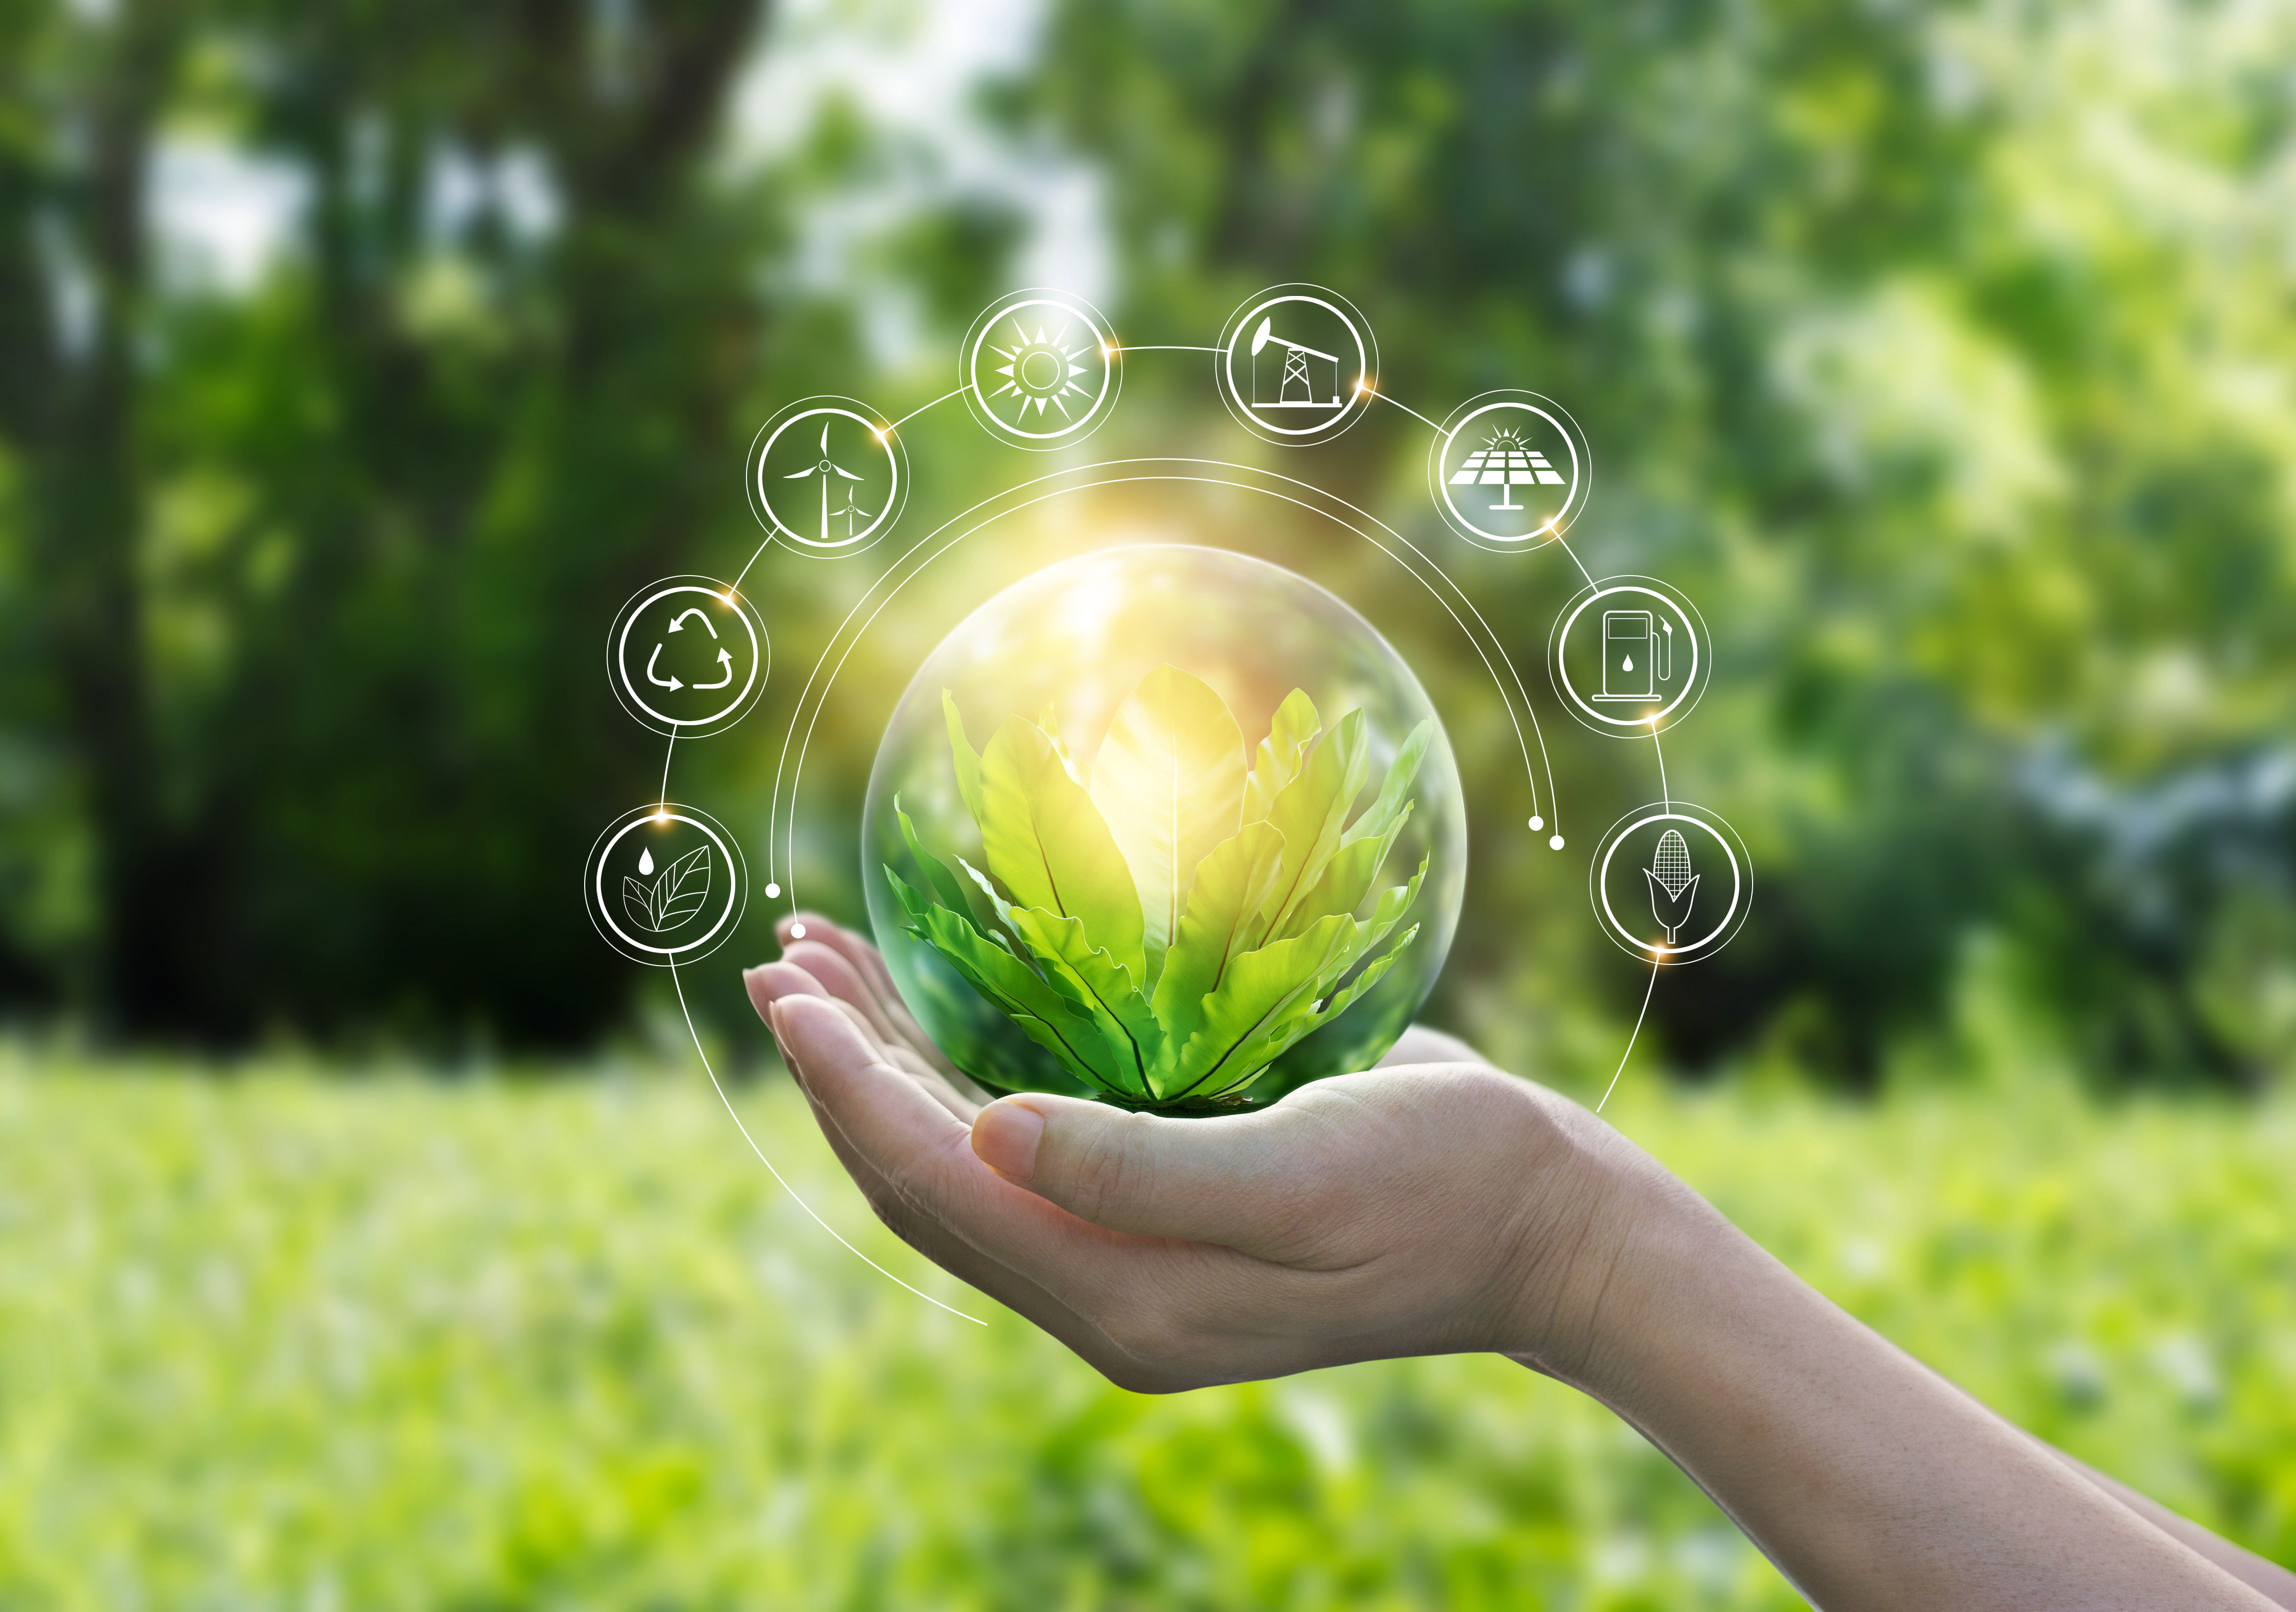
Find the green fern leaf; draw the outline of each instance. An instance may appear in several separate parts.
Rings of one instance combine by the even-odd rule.
[[[1093,766],[1089,794],[1130,868],[1143,907],[1145,967],[1155,975],[1180,922],[1198,867],[1213,849],[1237,832],[1245,779],[1244,746],[1241,730],[1219,695],[1202,681],[1168,664],[1152,670],[1118,708]]]
[[[955,703],[952,692],[945,688],[943,696],[945,721],[951,747],[954,768],[961,796],[970,815],[978,825],[985,819],[980,760],[970,743],[961,713]]]
[[[1176,1054],[1200,1026],[1202,999],[1221,988],[1230,961],[1258,946],[1260,930],[1259,912],[1281,872],[1283,845],[1281,834],[1265,821],[1251,823],[1212,851],[1199,866],[1177,933],[1155,986],[1152,1008],[1164,1031],[1167,1052]]]
[[[1321,719],[1315,705],[1303,690],[1294,689],[1286,696],[1273,717],[1270,734],[1259,744],[1243,801],[1242,821],[1247,824],[1266,819],[1276,794],[1298,774],[1303,754],[1321,730]]]
[[[966,917],[934,902],[889,866],[884,870],[911,921],[910,932],[931,945],[977,991],[1050,1052],[1070,1074],[1096,1089],[1119,1090],[1129,1089],[1128,1058],[1120,1044],[1114,1044],[1095,1019],[993,938],[980,932]]]
[[[1118,1050],[1124,1077],[1116,1088],[1126,1095],[1144,1098],[1150,1096],[1149,1071],[1160,1062],[1164,1033],[1131,973],[1105,950],[1093,947],[1081,921],[1036,909],[1014,907],[1008,911],[1009,921],[1048,981],[1094,1022],[1106,1041]]]
[[[1021,908],[1031,907],[1081,920],[1093,941],[1140,978],[1144,971],[1142,907],[1131,871],[1088,794],[1070,777],[1046,735],[1033,724],[1015,717],[1002,724],[980,758],[982,811],[979,820],[988,871]]]
[[[1355,711],[1342,718],[1338,727],[1322,736],[1308,754],[1300,773],[1276,794],[1267,819],[1284,835],[1284,871],[1261,908],[1267,934],[1281,938],[1303,931],[1310,920],[1299,917],[1302,902],[1339,847],[1349,811],[1368,775],[1367,725],[1363,711]]]
[[[1198,1025],[1179,1052],[1160,1096],[1169,1100],[1211,1090],[1233,1089],[1256,1070],[1244,1067],[1237,1057],[1250,1041],[1316,999],[1318,983],[1334,966],[1353,936],[1353,920],[1336,914],[1316,923],[1300,934],[1233,958],[1218,990],[1205,996],[1199,1005]]]

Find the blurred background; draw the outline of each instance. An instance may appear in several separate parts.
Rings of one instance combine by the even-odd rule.
[[[2287,0],[1976,0],[1958,5],[792,0],[776,2],[14,0],[0,6],[0,1607],[1791,1606],[1792,1593],[1661,1458],[1585,1403],[1500,1361],[1411,1361],[1156,1402],[1117,1393],[1001,1312],[984,1334],[850,1262],[737,1147],[660,980],[614,956],[578,917],[577,873],[598,829],[655,790],[661,749],[615,704],[598,651],[617,608],[657,576],[738,573],[760,539],[737,485],[750,433],[783,402],[836,391],[898,417],[948,391],[960,334],[1000,291],[1051,284],[1095,301],[1130,345],[1209,344],[1243,297],[1283,280],[1341,288],[1377,331],[1386,392],[1431,416],[1498,385],[1563,399],[1594,445],[1594,503],[1570,539],[1592,572],[1660,574],[1695,599],[1718,640],[1712,689],[1666,743],[1670,785],[1735,824],[1759,869],[1754,920],[1718,958],[1663,978],[1610,1114],[1831,1294],[2028,1426],[2269,1555],[2296,1560],[2296,12]],[[1566,720],[1537,664],[1576,574],[1558,552],[1500,556],[1448,539],[1426,502],[1424,426],[1389,407],[1325,448],[1272,449],[1227,420],[1201,355],[1136,353],[1113,419],[1066,457],[1002,448],[951,402],[904,426],[916,482],[897,543],[1057,464],[1181,453],[1280,469],[1377,511],[1470,588],[1531,684],[1572,849],[1535,838],[1504,709],[1457,629],[1374,549],[1297,515],[1174,488],[1109,490],[999,526],[881,619],[840,679],[808,756],[798,868],[808,901],[861,918],[852,825],[882,722],[917,661],[980,600],[1047,562],[1111,542],[1175,537],[1250,547],[1349,598],[1413,661],[1448,723],[1469,791],[1474,878],[1431,1018],[1590,1101],[1616,1068],[1645,977],[1594,929],[1582,853],[1655,782],[1650,755]],[[773,685],[742,726],[680,751],[672,789],[761,846],[780,740],[814,657],[897,546],[840,560],[770,551],[745,582],[775,637]],[[841,1182],[739,997],[735,972],[773,949],[762,901],[739,938],[686,980],[705,1041],[808,1201],[895,1269],[932,1285]]]

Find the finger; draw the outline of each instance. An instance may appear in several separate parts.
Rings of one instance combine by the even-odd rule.
[[[817,914],[806,913],[785,919],[776,931],[785,948],[791,945],[791,933],[802,924],[805,942],[826,947],[839,954],[868,995],[893,1038],[906,1044],[977,1104],[988,1098],[958,1071],[908,1010],[878,949],[860,935]]]
[[[949,1225],[964,1224],[982,1233],[968,1240],[1001,1245],[1015,1242],[1046,1252],[1059,1222],[1042,1201],[1012,1188],[976,1159],[970,1147],[970,1128],[879,1056],[855,1023],[820,997],[793,992],[773,1002],[770,1023],[807,1090],[858,1154],[911,1210]]]
[[[1489,1060],[1459,1037],[1424,1025],[1415,1024],[1407,1028],[1387,1055],[1379,1059],[1376,1066],[1382,1067],[1398,1065],[1444,1063],[1489,1064]]]
[[[1300,1147],[1300,1128],[1279,1109],[1230,1117],[1169,1119],[1070,1098],[1030,1093],[1002,1098],[980,1111],[971,1132],[973,1153],[1004,1178],[1098,1225],[1123,1232],[1252,1248],[1298,1219],[1321,1188],[1321,1169]]]
[[[777,927],[777,936],[784,946],[791,944],[791,932],[802,924],[805,938],[838,950],[878,991],[898,1001],[898,991],[877,949],[864,937],[819,914],[807,911],[783,919]]]
[[[899,1042],[887,1041],[863,1010],[849,1001],[832,996],[825,999],[859,1030],[879,1057],[912,1079],[968,1126],[980,1105],[965,1103],[937,1072]]]
[[[870,984],[850,961],[837,950],[814,938],[814,931],[808,927],[807,939],[792,942],[785,948],[781,961],[801,968],[826,988],[829,995],[850,1004],[867,1017],[873,1035],[889,1043],[901,1039]]]
[[[1346,1290],[1321,1276],[1275,1266],[1235,1248],[1162,1236],[1136,1236],[1085,1222],[1050,1199],[1003,1180],[965,1145],[972,1133],[947,1118],[913,1085],[873,1059],[854,1023],[817,998],[792,995],[774,1003],[773,1024],[843,1160],[885,1220],[919,1248],[1039,1321],[1121,1386],[1148,1391],[1302,1369],[1318,1359],[1316,1339],[1345,1320]],[[1261,1115],[1194,1123],[1242,1131]],[[1158,1122],[1178,1131],[1194,1128],[1187,1122]]]
[[[744,971],[742,976],[745,991],[759,1017],[772,1027],[771,1008],[781,998],[792,995],[813,995],[827,999],[829,993],[822,984],[800,966],[782,961],[761,965]]]
[[[889,1018],[898,1023],[905,1018],[912,1027],[915,1022],[908,1017],[889,970],[876,947],[861,935],[818,914],[808,912],[791,916],[777,925],[775,933],[785,950],[801,942],[825,948],[837,953],[853,971],[862,987]]]
[[[947,1078],[898,1040],[889,1042],[858,1007],[833,994],[805,967],[785,960],[745,971],[743,980],[754,1007],[771,1025],[770,1008],[774,1002],[788,996],[804,995],[832,1002],[855,1024],[870,1043],[876,1056],[886,1059],[921,1086],[955,1118],[969,1125],[980,1106],[955,1088]],[[843,964],[827,952],[819,952],[811,961]]]
[[[1193,1385],[1193,1378],[1168,1376],[1115,1347],[1106,1334],[1042,1285],[934,1219],[915,1214],[845,1134],[826,1107],[800,1082],[816,1121],[830,1147],[882,1221],[903,1242],[946,1271],[1037,1325],[1120,1385],[1143,1393]]]
[[[775,1003],[773,1023],[808,1093],[822,1105],[844,1137],[910,1210],[933,1218],[994,1256],[1073,1298],[1079,1287],[1095,1293],[1125,1279],[1118,1254],[1164,1246],[1081,1221],[1045,1194],[1022,1189],[988,1166],[972,1147],[972,1131],[874,1057],[854,1024],[820,999],[793,994]]]

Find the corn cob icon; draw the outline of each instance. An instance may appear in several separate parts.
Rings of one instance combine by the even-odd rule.
[[[1686,922],[1694,900],[1700,876],[1693,874],[1686,844],[1679,832],[1670,828],[1663,834],[1655,851],[1652,867],[1644,870],[1649,884],[1654,918],[1665,931],[1667,945],[1673,946],[1679,928]]]

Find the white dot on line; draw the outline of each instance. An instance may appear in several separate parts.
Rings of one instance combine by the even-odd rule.
[[[790,933],[792,939],[803,939],[807,933],[805,925],[796,924],[791,925]]]
[[[1545,827],[1543,817],[1535,815],[1529,818],[1529,827],[1534,832]]]
[[[777,883],[769,883],[765,888],[765,893],[770,899],[778,897],[781,892],[780,887]]]
[[[1549,843],[1552,849],[1559,851],[1564,847],[1564,837],[1558,834],[1551,837]]]

